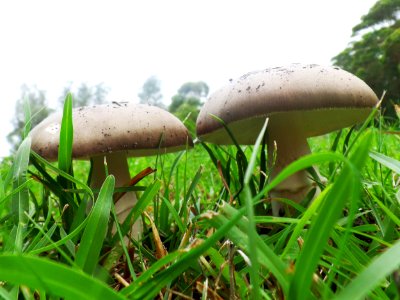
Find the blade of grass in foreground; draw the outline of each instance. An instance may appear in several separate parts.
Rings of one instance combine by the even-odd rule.
[[[100,281],[80,271],[46,259],[28,255],[14,255],[8,254],[6,255],[0,255],[0,280],[16,284],[26,285],[32,288],[48,292],[49,294],[71,299],[125,299]]]
[[[84,270],[87,274],[92,274],[98,262],[100,253],[107,230],[113,196],[115,181],[114,177],[110,174],[106,179],[102,186],[97,200],[88,218],[89,218],[87,225],[81,239],[80,246],[76,255],[76,264]]]
[[[32,162],[36,162],[36,166],[38,163],[42,164],[46,166],[46,170],[50,170],[56,174],[63,177],[68,180],[72,182],[78,186],[81,186],[85,192],[89,194],[92,199],[94,199],[94,196],[92,191],[86,184],[82,182],[65,172],[59,169],[49,162],[41,157],[36,153],[32,151],[31,152],[31,158]]]
[[[27,188],[23,188],[17,193],[13,195],[12,200],[12,212],[14,219],[14,223],[17,227],[17,233],[15,237],[15,251],[22,251],[23,237],[23,233],[27,225],[28,219],[24,212],[29,212],[29,196]],[[26,176],[29,162],[29,158],[31,143],[30,137],[27,137],[21,144],[16,154],[14,163],[13,168],[13,189],[15,190],[26,183]]]
[[[29,157],[31,142],[31,140],[28,136],[22,143],[18,149],[16,154],[14,163],[13,182],[13,188],[16,189],[21,185],[25,184],[28,165],[29,163]],[[27,190],[23,189],[13,196],[12,212],[17,219],[18,223],[27,224],[27,218],[25,215],[25,211],[28,211],[28,205],[29,199]]]
[[[268,122],[268,118],[267,118],[258,136],[255,144],[253,150],[248,166],[245,173],[244,180],[244,193],[246,212],[247,210],[248,225],[247,232],[249,245],[254,245],[249,250],[249,255],[251,263],[250,267],[250,280],[252,287],[252,296],[255,300],[260,299],[261,291],[260,291],[259,268],[258,257],[257,253],[258,251],[257,242],[256,242],[259,237],[256,230],[256,224],[254,218],[254,210],[251,191],[250,186],[250,182],[254,169],[259,146],[260,146],[266,130]]]
[[[62,121],[61,125],[59,146],[58,155],[58,165],[59,169],[67,173],[69,173],[71,169],[72,159],[73,130],[72,113],[72,97],[70,93],[68,93],[65,100]]]
[[[392,247],[388,249],[383,253],[373,260],[371,264],[354,279],[334,298],[335,300],[358,299],[364,299],[368,294],[371,291],[387,276],[396,270],[400,265],[400,241],[397,241]]]
[[[340,213],[345,205],[347,200],[354,201],[358,201],[361,183],[359,172],[362,168],[367,158],[372,135],[368,134],[362,140],[350,159],[351,163],[345,166],[332,187],[321,206],[319,212],[313,220],[301,251],[295,266],[295,273],[292,279],[289,294],[289,299],[299,299],[310,298],[311,294],[309,289],[312,282],[312,278],[318,264],[318,262],[329,237],[331,231],[338,218]]]

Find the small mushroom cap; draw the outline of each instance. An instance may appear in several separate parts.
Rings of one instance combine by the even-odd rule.
[[[192,147],[193,143],[186,128],[180,120],[170,113],[157,107],[127,103],[118,103],[114,102],[110,104],[84,107],[73,109],[73,124],[74,130],[73,151],[73,157],[85,159],[94,156],[120,151],[124,152],[129,156],[147,156],[177,151],[185,149],[187,144]],[[30,134],[32,138],[32,149],[40,155],[50,160],[57,160],[62,116],[62,113],[56,113],[45,119],[32,130]]]
[[[294,64],[287,67],[272,68],[249,73],[231,82],[211,95],[200,111],[197,121],[197,134],[202,140],[219,144],[231,144],[232,142],[221,123],[214,119],[211,114],[220,118],[228,125],[238,142],[242,144],[253,144],[261,129],[266,117],[270,118],[268,127],[270,131],[274,129],[274,134],[300,134],[305,137],[316,136],[361,122],[366,119],[378,101],[377,96],[367,84],[357,77],[337,67],[328,67],[313,65]]]

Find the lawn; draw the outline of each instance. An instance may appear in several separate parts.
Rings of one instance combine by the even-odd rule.
[[[25,138],[14,156],[3,160],[0,170],[0,298],[15,299],[245,299],[400,299],[400,243],[399,239],[400,217],[400,135],[398,124],[386,125],[376,112],[363,125],[309,140],[313,153],[294,162],[273,179],[268,178],[269,171],[266,165],[267,151],[262,143],[263,131],[254,146],[217,146],[197,141],[191,150],[166,155],[129,159],[131,177],[150,166],[154,171],[134,186],[115,190],[114,177],[108,176],[100,190],[93,190],[87,185],[90,168],[90,162],[71,161],[69,140],[66,134],[58,163],[50,163],[30,151],[30,137]],[[285,199],[286,213],[281,216],[272,216],[268,191],[296,171],[316,167],[324,178],[314,178],[321,191],[315,199],[298,204]],[[130,230],[129,220],[118,226],[115,234],[110,230],[116,218],[112,198],[118,193],[136,189],[139,201],[132,211],[130,221],[138,220],[143,223],[143,237],[125,243],[123,237]],[[94,204],[90,211],[86,206],[93,198]]]

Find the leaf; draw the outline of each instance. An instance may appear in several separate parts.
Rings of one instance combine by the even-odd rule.
[[[88,274],[93,274],[99,259],[100,252],[102,248],[106,233],[110,216],[111,205],[113,200],[113,195],[115,180],[113,176],[109,175],[106,179],[103,184],[96,202],[89,216],[87,225],[81,239],[80,246],[77,252],[75,262],[80,267]]]
[[[72,299],[124,299],[123,297],[107,286],[102,282],[78,270],[66,266],[62,264],[51,261],[47,259],[29,255],[20,255],[4,254],[0,256],[0,280],[21,285],[26,285],[32,288],[44,291],[56,296]]]
[[[70,93],[68,93],[65,100],[62,120],[61,125],[59,146],[58,157],[58,165],[59,169],[67,173],[69,173],[71,169],[72,159],[73,130],[72,113],[72,97]]]

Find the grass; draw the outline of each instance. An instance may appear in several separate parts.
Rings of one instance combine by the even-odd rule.
[[[400,299],[400,243],[399,239],[400,217],[400,135],[388,134],[383,122],[378,127],[366,126],[354,130],[348,129],[310,140],[313,153],[294,162],[272,180],[266,180],[266,149],[261,143],[263,132],[255,145],[223,147],[198,143],[192,150],[156,157],[135,158],[129,161],[132,176],[149,167],[158,170],[143,179],[135,188],[140,200],[130,214],[133,221],[142,217],[144,232],[141,239],[122,242],[129,229],[129,220],[112,232],[111,228],[116,219],[112,198],[122,188],[115,187],[113,175],[108,176],[100,190],[91,190],[87,183],[91,166],[88,162],[71,161],[72,127],[69,99],[65,104],[58,163],[50,163],[30,151],[30,139],[27,135],[14,156],[3,160],[0,166],[0,299],[254,299]],[[297,171],[311,166],[318,167],[322,175],[327,178],[318,197],[309,205],[286,203],[293,206],[291,213],[282,217],[272,216],[267,194],[278,183]],[[87,205],[92,199],[95,203],[87,214]],[[25,111],[29,120],[29,107]]]

